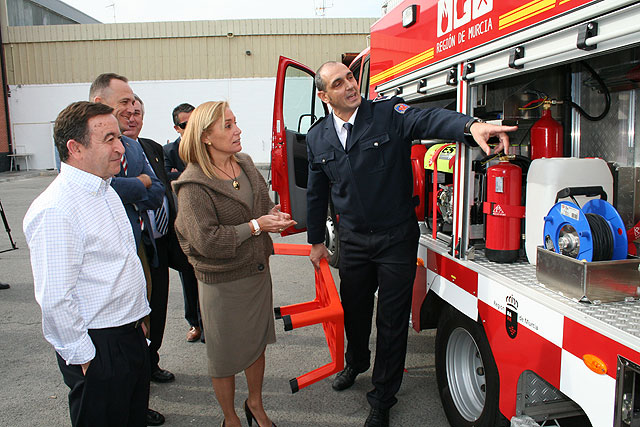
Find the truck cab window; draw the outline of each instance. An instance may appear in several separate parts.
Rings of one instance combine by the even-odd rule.
[[[368,57],[364,62],[362,70],[362,76],[360,82],[360,93],[365,99],[369,99],[369,59]]]
[[[311,125],[318,119],[322,117],[324,113],[321,102],[316,96],[316,91],[313,77],[306,72],[291,66],[287,68],[284,89],[284,100],[283,111],[285,127],[289,130],[301,134],[306,134]]]

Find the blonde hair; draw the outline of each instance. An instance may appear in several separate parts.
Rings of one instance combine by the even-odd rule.
[[[225,112],[229,105],[227,101],[210,101],[202,104],[195,108],[190,116],[179,146],[179,155],[185,164],[192,163],[199,164],[204,173],[210,178],[218,177],[205,145],[202,141],[202,135],[216,122],[220,120],[221,126],[224,126],[225,116]]]

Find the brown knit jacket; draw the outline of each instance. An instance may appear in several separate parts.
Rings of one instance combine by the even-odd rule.
[[[253,192],[253,210],[239,200],[233,190],[223,185],[221,180],[207,177],[198,164],[189,163],[184,171],[177,180],[173,182],[173,188],[178,197],[178,213],[175,223],[176,234],[183,250],[194,268],[196,277],[206,283],[219,283],[244,278],[264,271],[268,262],[268,258],[273,252],[273,244],[268,232],[264,232],[257,236],[252,236],[238,246],[235,226],[267,214],[274,205],[269,197],[266,182],[248,155],[239,152],[236,157],[240,166],[250,181]]]

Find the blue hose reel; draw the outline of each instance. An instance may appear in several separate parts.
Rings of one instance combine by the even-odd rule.
[[[544,240],[545,248],[560,254],[588,262],[597,261],[620,260],[627,258],[628,244],[624,224],[620,216],[614,207],[606,201],[606,194],[601,187],[587,187],[583,188],[570,188],[562,190],[558,193],[555,204],[544,219]],[[582,195],[588,196],[601,195],[602,199],[595,199],[588,201],[581,209],[573,196]],[[567,201],[557,202],[558,198],[571,197],[574,203]]]

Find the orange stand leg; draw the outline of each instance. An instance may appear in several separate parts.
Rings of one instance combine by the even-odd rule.
[[[297,328],[322,323],[323,328],[330,352],[331,362],[321,367],[290,380],[292,394],[305,387],[343,370],[344,366],[344,317],[341,302],[326,259],[320,262],[320,269],[315,271],[315,280],[316,298],[312,301],[275,308],[276,318],[282,318],[284,322],[284,330],[288,331]],[[284,255],[309,256],[311,246],[307,245],[275,243],[273,248],[276,255]]]

